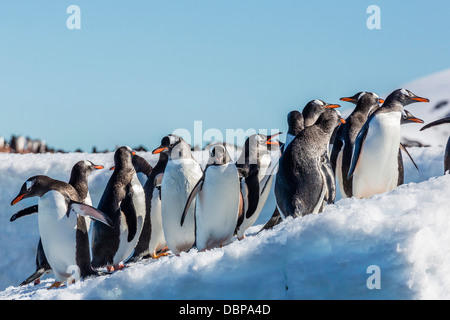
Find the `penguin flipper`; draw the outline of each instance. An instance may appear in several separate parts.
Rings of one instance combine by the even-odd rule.
[[[150,176],[151,172],[152,172],[153,168],[145,159],[140,156],[136,154],[132,156],[132,161],[133,165],[135,168],[137,173],[140,173],[138,172],[145,174],[147,177]]]
[[[404,151],[408,156],[418,171],[420,171],[417,165],[410,154],[407,150],[405,146],[401,143],[400,144],[400,149]]]
[[[244,216],[248,219],[254,214],[257,208],[259,201],[260,196],[258,175],[254,174],[245,178],[245,182],[247,186],[248,194],[247,193],[248,204],[248,208]]]
[[[205,174],[204,172],[202,176],[192,190],[188,198],[184,209],[181,217],[180,224],[181,228],[183,226],[184,222],[187,212],[189,209],[193,200],[194,200],[198,193],[202,189],[205,178]],[[206,168],[205,171],[206,173]]]
[[[336,172],[337,160],[339,154],[343,148],[344,144],[344,142],[341,137],[340,134],[342,131],[340,126],[337,133],[337,136],[333,144],[332,153],[331,151],[330,159],[331,167],[334,173]]]
[[[34,205],[34,206],[29,207],[21,210],[11,216],[10,221],[12,222],[21,217],[33,214],[38,212],[38,205]]]
[[[67,217],[69,217],[70,213],[73,212],[76,214],[83,216],[87,216],[94,220],[101,222],[109,226],[109,227],[113,227],[113,223],[111,219],[105,214],[99,210],[91,206],[71,200],[70,201],[68,207],[67,213]]]
[[[132,194],[130,189],[129,189],[126,196],[125,197],[121,202],[120,207],[121,211],[124,213],[126,221],[128,228],[128,236],[127,238],[128,242],[132,242],[131,241],[135,236],[137,232],[137,214],[132,199]]]
[[[358,134],[353,145],[353,150],[351,160],[351,164],[347,175],[347,179],[351,178],[357,165],[361,150],[367,134],[369,127],[369,123],[372,117],[370,117],[365,123]]]
[[[424,126],[419,130],[422,131],[426,129],[430,128],[434,126],[446,123],[450,123],[450,117],[447,117],[440,119],[427,124],[427,125]]]

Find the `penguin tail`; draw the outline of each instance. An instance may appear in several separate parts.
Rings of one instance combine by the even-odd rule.
[[[282,217],[278,209],[278,207],[276,207],[274,212],[272,216],[269,220],[258,233],[259,233],[264,230],[268,230],[273,228],[275,226],[282,222]]]

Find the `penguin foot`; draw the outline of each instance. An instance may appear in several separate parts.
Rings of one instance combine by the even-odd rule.
[[[65,286],[63,282],[61,282],[55,281],[51,286],[47,288],[47,290],[52,289],[58,288],[64,286]]]
[[[240,241],[246,238],[246,236],[244,235],[240,238],[237,239]]]
[[[39,278],[35,280],[34,281],[34,285],[37,285],[41,283],[40,278]]]
[[[170,253],[168,252],[160,252],[156,254],[151,254],[151,257],[154,259],[159,259],[161,257],[170,255]]]
[[[112,266],[107,266],[107,270],[108,272],[112,272],[124,269],[125,267],[125,265],[121,263],[121,264],[116,265]]]

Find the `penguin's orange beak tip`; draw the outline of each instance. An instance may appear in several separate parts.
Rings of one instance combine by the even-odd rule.
[[[135,153],[137,152],[133,151],[131,153],[133,156],[137,154]]]
[[[341,123],[341,124],[345,124],[347,122],[342,118],[340,119]]]
[[[113,166],[109,169],[110,171],[115,170],[115,166]]]
[[[328,104],[330,105],[326,105],[325,108],[334,108],[332,109],[336,108],[338,108],[342,107],[338,104]]]
[[[384,99],[379,99],[379,103],[383,104],[384,103]]]
[[[339,99],[342,101],[351,102],[355,102],[355,99],[348,97],[344,97]]]
[[[101,165],[96,165],[95,164],[94,169],[100,170],[98,169],[102,169],[105,167]]]
[[[12,200],[11,205],[15,205],[16,204],[22,200],[26,194],[26,193],[19,195],[14,199]]]
[[[166,147],[162,147],[158,148],[154,150],[153,150],[152,154],[158,154],[164,151],[168,150],[168,148]]]

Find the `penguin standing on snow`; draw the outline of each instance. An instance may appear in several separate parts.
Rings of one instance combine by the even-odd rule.
[[[331,154],[330,159],[332,169],[335,174],[340,193],[343,198],[352,197],[352,179],[347,179],[347,176],[350,165],[352,153],[352,148],[356,137],[372,111],[378,108],[380,103],[385,102],[374,93],[370,92],[360,92],[351,97],[346,97],[339,99],[342,101],[347,101],[356,104],[356,106],[352,113],[345,119],[346,123],[338,127]]]
[[[107,267],[108,271],[120,270],[125,266],[121,263],[131,255],[138,240],[142,229],[145,213],[145,196],[142,186],[137,177],[132,161],[132,157],[135,153],[129,146],[123,146],[116,150],[114,156],[114,171],[108,182],[98,205],[98,209],[106,214],[114,222],[114,228],[106,228],[100,224],[94,221],[92,236],[92,265],[94,268]]]
[[[88,177],[93,170],[103,169],[103,166],[93,164],[91,161],[85,160],[83,161],[78,161],[72,168],[69,184],[73,186],[78,194],[81,203],[92,205],[92,202],[89,194],[88,185]],[[41,239],[39,239],[36,256],[36,271],[19,285],[22,286],[34,281],[35,285],[40,283],[39,279],[44,274],[51,272],[51,267],[46,258]],[[38,212],[38,204],[24,209],[13,215],[10,219],[11,222],[21,217]],[[86,225],[86,230],[89,231],[90,223],[91,222],[89,217],[85,217]]]
[[[398,89],[391,93],[380,108],[373,112],[361,129],[357,137],[353,146],[351,163],[347,177],[348,180],[353,176],[352,188],[353,196],[360,198],[368,198],[375,194],[387,192],[392,190],[397,187],[401,179],[401,172],[399,172],[399,163],[400,129],[403,107],[414,102],[429,102],[429,99],[418,97],[408,90],[404,89]]]
[[[281,157],[279,163],[279,168],[276,176],[275,189],[276,200],[278,209],[282,215],[286,217],[290,216],[297,217],[312,213],[318,213],[322,210],[323,204],[323,200],[327,191],[327,179],[322,168],[323,163],[322,159],[327,149],[332,134],[336,126],[342,123],[343,120],[338,112],[332,109],[327,109],[322,112],[314,125],[307,127],[297,135],[294,139],[287,147]]]
[[[326,178],[327,184],[326,182],[327,189],[324,198],[323,206],[326,204],[330,204],[334,203],[336,196],[336,191],[335,176],[330,162],[329,153],[330,149],[329,144],[332,139],[330,136],[330,140],[327,144],[326,152],[323,155],[321,159],[321,166],[323,173]],[[321,114],[326,110],[331,108],[332,109],[340,108],[340,104],[330,104],[318,99],[316,99],[307,103],[302,112],[303,114],[305,127],[311,126],[315,124]]]
[[[444,156],[444,174],[448,173],[450,169],[450,137],[448,138],[446,146]],[[450,123],[450,117],[446,117],[432,122],[422,127],[420,130],[421,131],[425,130],[432,127],[446,123]]]
[[[195,219],[194,221],[195,199],[186,214],[183,226],[180,226],[180,220],[187,200],[194,187],[203,174],[200,164],[193,158],[190,145],[180,137],[172,134],[169,134],[162,139],[160,146],[153,151],[153,154],[167,153],[168,161],[165,168],[161,183],[161,213],[164,236],[168,247],[174,254],[178,255],[191,249],[195,242]]]
[[[236,165],[240,173],[243,177],[241,180],[241,191],[243,199],[243,212],[238,218],[236,229],[236,233],[239,240],[245,239],[245,230],[251,227],[259,216],[269,196],[280,151],[280,143],[276,138],[280,133],[272,135],[256,134],[252,135],[246,139],[242,152],[237,161]],[[276,153],[274,160],[272,152]]]
[[[208,163],[201,178],[193,189],[188,199],[180,222],[181,226],[183,225],[185,216],[190,207],[193,200],[197,197],[195,214],[196,228],[196,246],[199,251],[207,250],[227,244],[231,241],[235,231],[240,205],[240,185],[239,174],[236,166],[232,161],[224,145],[220,144],[216,144],[211,147]]]
[[[169,158],[167,152],[160,152],[158,162],[151,172],[143,188],[145,193],[146,201],[146,213],[142,232],[133,254],[129,261],[136,261],[140,259],[146,259],[150,257],[156,259],[165,255],[164,249],[167,248],[162,224],[161,207],[161,184],[164,172]]]
[[[112,221],[100,211],[90,206],[81,203],[77,192],[74,187],[64,182],[41,175],[29,178],[23,185],[19,193],[11,203],[13,205],[26,198],[39,196],[38,211],[38,219],[39,231],[45,255],[55,275],[56,280],[50,288],[59,287],[65,281],[74,282],[73,272],[79,275],[81,279],[100,274],[91,268],[88,233],[84,216],[88,216],[96,221],[105,224],[109,229],[112,225]]]

